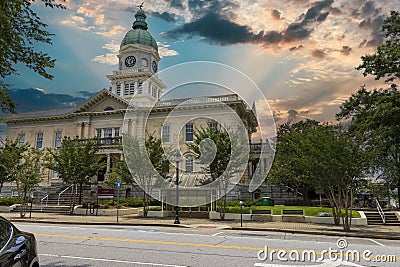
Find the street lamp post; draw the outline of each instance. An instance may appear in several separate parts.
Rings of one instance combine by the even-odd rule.
[[[179,215],[179,210],[178,212],[179,206],[179,163],[181,160],[181,155],[178,149],[173,156],[176,163],[176,198],[175,215],[175,219],[174,224],[180,224]]]

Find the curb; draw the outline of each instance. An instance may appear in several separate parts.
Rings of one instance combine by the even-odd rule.
[[[8,219],[9,221],[14,222],[34,223],[55,224],[79,225],[105,225],[126,226],[148,226],[159,227],[180,228],[191,228],[191,226],[190,225],[182,224],[173,224],[151,223],[140,223],[112,222],[94,222],[62,221],[58,221],[40,220],[28,219],[30,220],[22,219]]]
[[[348,237],[366,238],[375,239],[398,240],[400,240],[400,236],[381,235],[377,234],[359,234],[352,232],[339,232],[333,231],[331,232],[324,230],[317,231],[313,230],[305,230],[287,229],[265,228],[260,228],[238,227],[232,227],[231,230],[235,230],[256,231],[264,231],[279,232],[297,234],[323,235],[329,236]]]
[[[224,230],[242,231],[279,232],[286,233],[299,234],[320,235],[346,237],[370,238],[375,239],[400,240],[400,236],[387,235],[377,234],[359,234],[352,232],[343,232],[320,230],[300,230],[292,229],[270,228],[263,228],[241,227],[232,226],[230,227],[225,227]],[[132,226],[150,226],[155,227],[178,228],[194,228],[189,224],[179,224],[148,223],[120,222],[96,222],[60,221],[43,220],[27,219],[10,219],[10,221],[15,222],[34,223],[57,224],[82,225],[99,225]]]

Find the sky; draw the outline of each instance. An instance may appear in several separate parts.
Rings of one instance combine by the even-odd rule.
[[[258,85],[271,107],[277,121],[287,121],[288,117],[310,118],[322,121],[334,121],[340,105],[364,84],[370,89],[383,86],[381,81],[374,81],[373,77],[363,77],[362,72],[354,70],[361,62],[360,56],[373,53],[383,40],[381,29],[384,20],[391,10],[399,10],[400,0],[261,0],[238,1],[234,0],[217,1],[213,0],[147,0],[144,5],[149,31],[158,43],[161,59],[159,69],[164,69],[181,63],[195,61],[212,61],[228,65],[245,74]],[[5,80],[18,89],[30,89],[31,95],[19,90],[12,91],[19,103],[23,97],[26,112],[31,98],[46,96],[47,102],[41,108],[64,108],[75,104],[90,95],[110,86],[107,76],[117,69],[117,56],[120,44],[126,32],[130,30],[140,1],[122,0],[65,0],[66,10],[61,10],[46,8],[37,0],[33,6],[43,21],[49,25],[47,30],[55,34],[52,45],[38,45],[37,49],[42,49],[56,60],[56,68],[48,71],[56,77],[51,82],[18,65],[19,75]]]

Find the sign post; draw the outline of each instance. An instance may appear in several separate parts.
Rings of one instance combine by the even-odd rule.
[[[117,222],[118,224],[119,212],[119,200],[120,194],[121,180],[118,180],[117,183]]]

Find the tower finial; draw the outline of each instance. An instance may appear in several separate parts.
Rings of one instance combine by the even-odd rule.
[[[144,2],[141,3],[141,4],[136,7],[139,7],[139,9],[142,9],[144,5]]]

